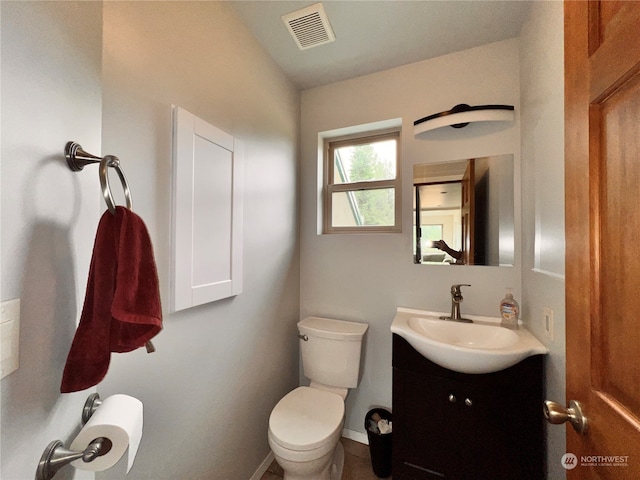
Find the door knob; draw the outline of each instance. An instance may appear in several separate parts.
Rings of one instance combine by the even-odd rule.
[[[543,404],[543,410],[545,418],[550,424],[561,424],[570,421],[575,431],[580,434],[585,434],[587,430],[587,418],[583,413],[581,404],[574,400],[570,400],[569,404],[569,408],[565,408],[560,403],[547,400]]]

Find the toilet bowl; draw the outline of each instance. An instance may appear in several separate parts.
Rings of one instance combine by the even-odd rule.
[[[345,399],[349,389],[358,385],[362,339],[367,328],[366,324],[314,317],[308,317],[298,323],[302,362],[305,376],[311,380],[310,385],[298,387],[284,396],[272,410],[269,420],[268,441],[277,462],[284,469],[284,480],[341,480],[344,461],[344,452],[340,440],[345,418]]]
[[[341,395],[309,387],[298,387],[281,399],[272,411],[269,421],[268,440],[277,462],[284,470],[286,480],[340,480],[342,471],[343,459],[342,446],[339,442],[344,422],[344,401]]]

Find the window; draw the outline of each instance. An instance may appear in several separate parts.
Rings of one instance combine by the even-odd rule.
[[[443,239],[443,224],[424,224],[421,226],[422,234],[422,239],[426,242],[427,248],[431,248],[435,251],[439,250],[431,246],[434,242]]]
[[[401,201],[399,147],[401,133],[397,130],[378,133],[362,134],[356,137],[337,139],[328,139],[325,143],[324,216],[324,233],[397,232],[401,232],[401,220],[400,207]]]

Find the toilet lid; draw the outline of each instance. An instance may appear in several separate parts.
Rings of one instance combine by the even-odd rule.
[[[269,419],[269,427],[272,435],[282,447],[294,450],[311,450],[319,447],[341,427],[344,414],[344,401],[339,395],[329,392],[307,387],[298,387],[282,398],[274,408]]]

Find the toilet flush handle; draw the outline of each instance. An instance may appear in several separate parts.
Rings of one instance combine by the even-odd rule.
[[[307,335],[298,333],[297,337],[304,341],[308,341],[308,337]]]

